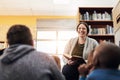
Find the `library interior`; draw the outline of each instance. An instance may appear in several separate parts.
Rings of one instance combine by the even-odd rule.
[[[16,24],[22,24],[27,25],[30,29],[32,33],[34,45],[34,47],[36,50],[48,53],[50,55],[56,55],[60,58],[61,64],[62,65],[64,65],[64,61],[63,63],[62,58],[64,48],[69,39],[78,35],[76,32],[76,27],[78,23],[83,22],[87,22],[90,30],[88,34],[88,37],[93,38],[99,43],[106,42],[110,42],[114,43],[119,46],[120,46],[120,36],[119,38],[120,30],[120,0],[8,0],[0,0],[0,50],[1,50],[10,46],[7,44],[6,35],[8,30],[11,25]]]

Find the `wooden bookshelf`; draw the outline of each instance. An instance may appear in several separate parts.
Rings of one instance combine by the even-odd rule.
[[[88,23],[90,30],[89,37],[96,39],[99,43],[102,41],[107,41],[115,43],[114,42],[114,33],[113,26],[112,13],[112,9],[114,8],[110,7],[79,7],[78,10],[78,16],[79,16],[78,18],[79,22],[84,22]]]

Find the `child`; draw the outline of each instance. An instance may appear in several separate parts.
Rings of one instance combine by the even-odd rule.
[[[61,65],[60,58],[56,55],[52,55],[52,56],[54,59],[59,69],[61,70]]]
[[[107,43],[101,43],[95,50],[93,54],[93,64],[94,70],[87,75],[88,76],[84,75],[85,76],[81,75],[79,80],[120,80],[120,70],[118,69],[120,62],[120,48],[114,44],[113,43],[109,43],[105,42]]]

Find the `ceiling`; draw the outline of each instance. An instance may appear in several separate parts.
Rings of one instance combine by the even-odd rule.
[[[51,16],[56,15],[62,15],[73,16],[77,14],[78,7],[90,7],[94,6],[95,7],[100,7],[98,6],[102,7],[106,6],[108,7],[112,7],[116,4],[118,0],[4,0],[0,0],[0,15],[53,15]],[[62,3],[60,2],[62,1]]]

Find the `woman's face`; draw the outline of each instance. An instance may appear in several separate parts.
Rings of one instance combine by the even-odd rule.
[[[87,29],[85,25],[84,24],[80,24],[77,30],[79,37],[83,37],[87,36]]]

